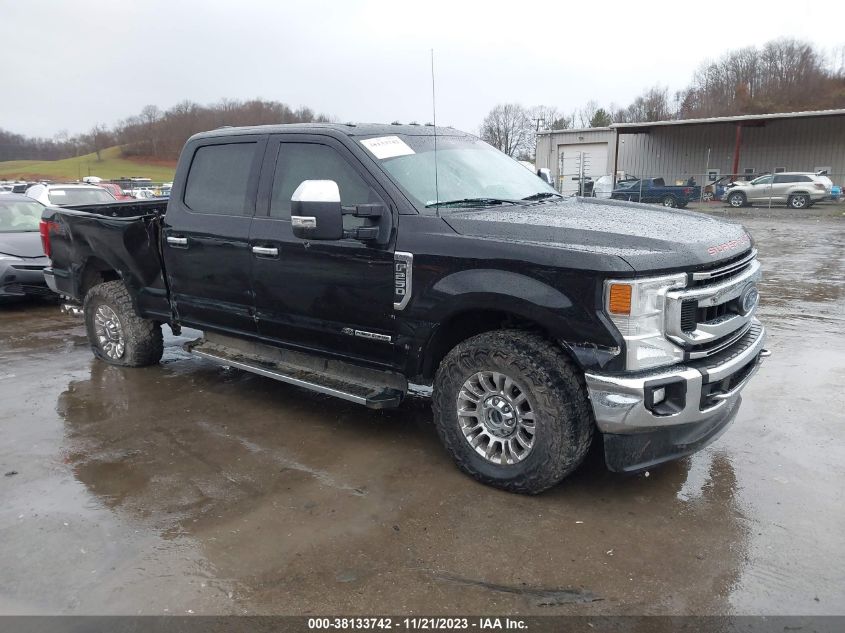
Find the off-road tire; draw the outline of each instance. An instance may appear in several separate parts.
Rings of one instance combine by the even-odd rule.
[[[152,365],[159,362],[163,353],[163,340],[161,325],[157,322],[141,318],[136,313],[129,293],[122,281],[111,281],[93,286],[86,295],[83,304],[84,317],[88,338],[93,352],[96,357],[110,364],[121,366],[138,367]],[[117,316],[120,323],[125,345],[124,353],[119,359],[110,358],[99,345],[95,331],[94,320],[95,311],[99,305],[107,305]]]
[[[795,209],[804,209],[809,208],[810,204],[810,199],[808,195],[804,194],[794,194],[796,195],[789,196],[787,204],[790,208]]]
[[[583,376],[574,363],[548,340],[536,334],[518,330],[496,330],[469,338],[452,349],[439,365],[434,381],[433,406],[435,425],[444,445],[461,470],[483,483],[517,493],[538,494],[557,484],[581,464],[591,444],[595,424]],[[523,460],[514,464],[500,465],[489,462],[471,447],[461,431],[456,402],[459,391],[467,379],[478,371],[501,371],[523,385],[532,401],[537,430],[532,450]]]
[[[741,192],[735,192],[728,195],[727,199],[728,203],[731,207],[738,208],[743,207],[747,205],[747,199],[745,195]]]

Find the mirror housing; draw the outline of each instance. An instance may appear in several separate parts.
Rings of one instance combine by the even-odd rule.
[[[297,188],[291,197],[291,224],[293,233],[298,238],[308,240],[339,240],[347,238],[384,245],[389,244],[392,228],[392,217],[389,209],[381,203],[374,204],[370,203],[346,207],[341,206],[339,188],[336,182],[331,180],[305,180]],[[363,225],[349,230],[344,229],[342,217],[346,215],[364,219]]]
[[[294,235],[298,238],[312,240],[339,240],[344,237],[341,201],[337,183],[331,180],[306,180],[301,183],[294,192],[291,199],[291,224]]]

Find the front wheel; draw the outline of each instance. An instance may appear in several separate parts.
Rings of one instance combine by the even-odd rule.
[[[788,207],[795,209],[801,209],[806,208],[810,206],[810,201],[809,196],[802,194],[798,194],[789,197],[788,202]]]
[[[502,330],[480,334],[461,343],[450,352],[439,366],[435,380],[433,398],[434,419],[441,439],[461,470],[483,483],[518,493],[537,494],[557,484],[580,465],[591,443],[594,424],[583,377],[571,362],[547,340],[535,334],[514,330]]]
[[[135,311],[128,291],[122,281],[111,281],[96,285],[89,290],[84,300],[83,307],[85,323],[88,337],[94,356],[112,365],[137,367],[155,364],[161,359],[163,352],[163,340],[160,323],[140,318]]]
[[[729,194],[728,201],[731,207],[738,208],[745,206],[746,202],[746,198],[744,194],[740,192]]]
[[[703,202],[710,202],[714,200],[714,194],[711,192],[705,192],[702,197]]]

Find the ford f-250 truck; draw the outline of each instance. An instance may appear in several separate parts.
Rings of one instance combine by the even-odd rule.
[[[309,124],[220,129],[192,137],[181,152],[170,200],[46,209],[40,230],[52,265],[44,272],[50,286],[82,309],[93,353],[107,363],[132,367],[157,363],[162,355],[162,326],[199,328],[205,335],[186,346],[194,355],[376,408],[397,406],[407,394],[429,392],[439,436],[461,469],[481,481],[515,492],[538,493],[561,481],[578,466],[598,432],[610,470],[635,471],[693,452],[713,440],[737,415],[741,391],[765,355],[763,327],[755,317],[760,270],[752,240],[742,226],[693,213],[607,200],[565,199],[523,166],[474,137],[451,129],[417,126]]]

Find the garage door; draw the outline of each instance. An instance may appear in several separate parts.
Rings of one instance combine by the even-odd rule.
[[[579,180],[583,164],[583,176],[591,176],[594,180],[608,172],[607,164],[608,150],[608,143],[585,143],[571,145],[559,146],[559,172],[560,176],[559,189],[565,195],[578,192]]]

